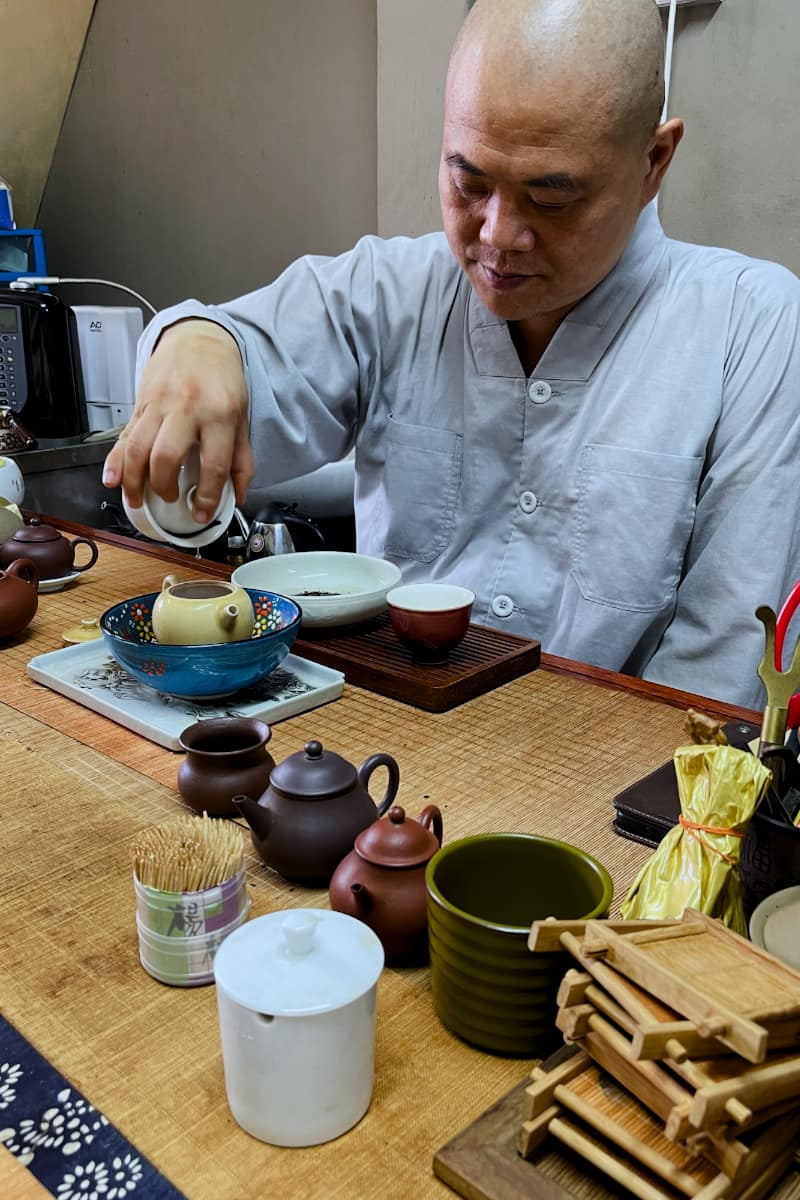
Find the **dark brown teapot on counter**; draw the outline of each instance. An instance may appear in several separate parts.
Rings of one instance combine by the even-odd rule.
[[[38,606],[38,573],[35,565],[30,559],[19,557],[8,566],[4,571],[0,570],[0,639],[12,636],[26,628],[36,613]]]
[[[246,796],[234,796],[233,802],[251,827],[253,844],[262,859],[287,879],[311,886],[327,885],[337,865],[353,846],[354,838],[391,806],[399,785],[399,769],[392,755],[381,753],[371,756],[357,769],[338,754],[325,750],[319,741],[309,741],[302,752],[295,753],[273,768],[268,787],[257,802]],[[387,790],[378,807],[367,790],[370,776],[378,766],[386,766],[390,775]]]
[[[392,807],[385,818],[377,821],[357,836],[353,850],[337,866],[330,885],[330,901],[333,909],[360,919],[372,928],[383,944],[387,961],[410,963],[426,961],[427,955],[427,928],[425,872],[427,863],[441,846],[443,831],[442,815],[438,807],[431,805],[425,808],[417,820],[407,818],[403,807]]]
[[[98,556],[98,548],[90,538],[77,537],[70,541],[53,526],[41,523],[37,518],[32,518],[0,546],[0,567],[7,567],[16,559],[24,557],[33,561],[37,568],[40,580],[60,579],[73,571],[85,571],[95,564]],[[89,561],[79,565],[75,563],[75,548],[83,544],[90,548]]]

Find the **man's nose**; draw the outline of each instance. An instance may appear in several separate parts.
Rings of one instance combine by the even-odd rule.
[[[516,204],[494,193],[489,199],[484,211],[484,217],[481,229],[480,239],[482,243],[495,249],[505,251],[530,251],[535,245],[535,235]]]

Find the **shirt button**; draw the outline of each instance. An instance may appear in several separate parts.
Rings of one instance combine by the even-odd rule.
[[[519,505],[523,512],[527,514],[533,513],[538,505],[538,500],[535,494],[530,491],[524,491],[519,498]]]
[[[545,403],[550,397],[552,393],[552,388],[545,380],[534,380],[530,382],[528,389],[528,394],[531,401],[538,404]]]
[[[509,596],[501,594],[495,597],[492,603],[492,609],[495,615],[502,617],[510,616],[513,610],[513,601]]]

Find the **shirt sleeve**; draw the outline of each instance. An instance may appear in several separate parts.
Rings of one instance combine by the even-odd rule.
[[[765,651],[764,629],[754,612],[762,604],[777,610],[800,574],[800,282],[787,271],[767,263],[745,269],[737,283],[730,314],[719,419],[709,445],[698,495],[693,533],[688,547],[672,619],[643,673],[644,678],[711,697],[724,697],[756,710],[764,707],[765,693],[756,671]],[[790,630],[784,652],[784,669],[788,668],[797,631]]]

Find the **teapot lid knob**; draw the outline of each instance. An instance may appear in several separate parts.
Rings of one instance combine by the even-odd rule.
[[[399,806],[393,806],[387,814],[390,821],[394,824],[402,824],[405,819],[405,810]]]
[[[313,950],[315,929],[319,919],[314,913],[299,910],[287,915],[281,923],[285,946],[288,953],[293,956],[301,956],[309,954]]]
[[[322,757],[323,751],[322,743],[316,740],[312,740],[305,744],[304,749],[306,756],[311,759],[318,759]]]

